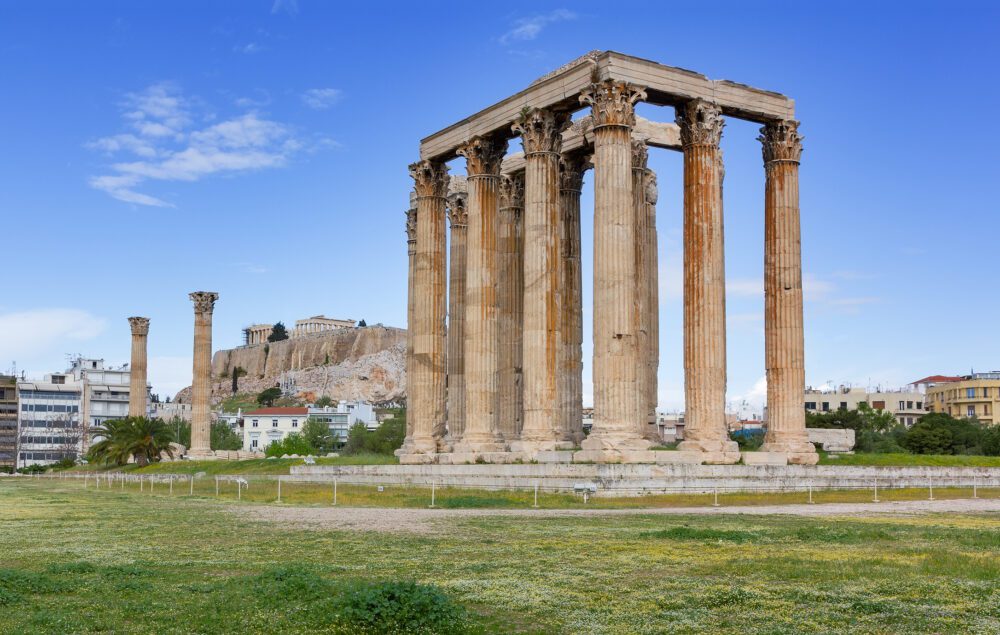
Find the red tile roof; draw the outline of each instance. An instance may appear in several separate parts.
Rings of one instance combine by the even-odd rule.
[[[308,408],[304,407],[272,407],[270,408],[265,408],[245,413],[245,416],[254,415],[308,415]]]
[[[961,381],[963,378],[959,376],[953,376],[933,375],[911,382],[911,384],[937,383],[954,382]]]

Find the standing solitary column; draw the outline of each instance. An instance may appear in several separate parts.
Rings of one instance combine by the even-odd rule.
[[[192,400],[191,445],[188,454],[193,457],[212,457],[210,438],[211,361],[212,351],[212,320],[214,305],[220,294],[213,292],[194,292],[189,294],[189,298],[193,301],[195,322],[194,331]]]
[[[640,356],[638,346],[639,317],[636,293],[636,247],[633,199],[631,131],[635,121],[634,104],[645,96],[644,90],[629,84],[610,80],[590,86],[581,96],[581,101],[591,105],[594,124],[595,203],[594,208],[594,301],[593,334],[594,422],[590,435],[582,441],[579,458],[601,461],[630,460],[629,452],[647,450],[652,444],[638,431],[645,418],[639,380]]]
[[[659,311],[658,280],[658,243],[656,225],[656,205],[658,198],[657,176],[653,170],[647,169],[644,175],[645,209],[646,215],[646,242],[645,246],[647,283],[645,289],[648,295],[646,303],[648,334],[648,356],[649,372],[647,378],[648,411],[651,425],[648,430],[654,436],[657,443],[661,441],[657,428],[658,382],[659,350]]]
[[[411,389],[413,377],[413,340],[415,296],[414,291],[414,278],[416,243],[416,225],[417,211],[414,206],[406,211],[405,230],[407,237],[408,269],[407,331],[406,346],[406,358],[405,365],[407,381],[407,395]],[[410,440],[413,435],[413,416],[407,416],[405,439]],[[403,448],[396,450],[397,455],[403,452]],[[412,400],[408,400],[408,405],[412,404]]]
[[[467,230],[468,217],[466,196],[465,192],[454,192],[448,198],[448,215],[450,223],[449,302],[447,341],[448,346],[447,411],[448,441],[452,444],[459,441],[462,437],[465,419],[465,386],[464,371],[465,317]]]
[[[523,376],[524,406],[524,422],[519,441],[512,445],[512,450],[524,453],[530,457],[540,451],[572,448],[573,444],[558,416],[558,363],[561,271],[560,234],[559,158],[562,145],[562,133],[569,125],[569,115],[542,109],[535,109],[523,114],[512,130],[520,135],[525,156],[524,273]]]
[[[149,318],[143,317],[131,317],[127,319],[130,323],[132,338],[130,372],[130,387],[128,417],[147,417],[147,345],[149,325]]]
[[[685,398],[685,439],[677,448],[703,453],[703,461],[711,463],[734,463],[739,460],[738,444],[729,440],[725,418],[726,362],[724,246],[721,183],[722,160],[719,145],[724,124],[719,106],[700,100],[695,100],[677,107],[676,121],[679,126],[684,157],[684,334]]]
[[[585,156],[577,154],[572,156],[564,154],[560,162],[560,193],[562,216],[562,276],[561,287],[563,300],[560,313],[559,384],[560,417],[568,439],[578,444],[583,438],[582,415],[582,301],[581,240],[580,203],[584,172],[590,166]]]
[[[635,234],[635,288],[636,306],[639,316],[638,341],[640,364],[638,370],[641,402],[643,417],[637,422],[639,433],[652,441],[656,442],[655,417],[650,421],[652,350],[650,299],[649,287],[652,283],[649,274],[649,252],[647,198],[646,191],[648,150],[644,139],[632,139],[632,192]]]
[[[500,299],[499,422],[501,434],[508,443],[518,439],[522,426],[522,395],[521,388],[523,305],[523,230],[524,178],[523,173],[501,176],[500,189],[500,219],[499,240],[501,256],[501,274],[498,285]]]
[[[507,147],[506,139],[498,137],[474,137],[458,149],[459,154],[465,157],[467,166],[468,210],[465,345],[465,379],[466,387],[465,424],[461,442],[455,444],[454,452],[465,454],[504,451],[504,446],[498,423],[499,313],[497,285],[499,281],[498,227],[500,166]]]
[[[765,188],[765,337],[768,415],[768,430],[762,451],[785,453],[790,463],[817,464],[818,458],[815,448],[808,440],[805,427],[804,392],[804,340],[798,171],[802,149],[797,120],[771,122],[760,130],[766,179]]]
[[[428,455],[436,453],[445,431],[446,401],[446,364],[445,317],[446,313],[445,266],[446,257],[445,220],[446,197],[448,184],[447,168],[444,164],[425,160],[409,165],[409,171],[414,180],[417,199],[417,237],[414,267],[414,319],[411,325],[413,348],[410,365],[412,376],[408,379],[409,389],[408,401],[413,422],[412,436],[405,440],[400,459],[405,462],[403,455]],[[428,460],[409,458],[410,463]]]

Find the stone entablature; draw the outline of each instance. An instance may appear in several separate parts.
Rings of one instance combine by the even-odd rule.
[[[720,143],[727,116],[760,122],[764,156],[765,366],[768,379],[769,430],[765,440],[766,460],[811,464],[819,459],[805,432],[803,410],[804,364],[798,176],[801,141],[792,101],[785,96],[616,53],[594,51],[531,84],[527,89],[421,141],[420,160],[409,167],[416,186],[407,217],[408,228],[416,209],[416,231],[409,234],[410,418],[400,461],[410,463],[511,462],[576,451],[573,461],[611,462],[652,461],[659,331],[656,238],[657,177],[645,164],[649,146],[665,148],[684,154],[684,343],[686,435],[677,457],[704,463],[733,463],[741,460],[737,444],[729,439],[725,416],[726,372],[725,282],[722,187],[725,173]],[[584,439],[581,413],[579,201],[583,170],[593,165],[594,214],[593,243],[594,422]],[[452,192],[450,271],[446,271],[448,160],[466,157],[466,193]],[[638,119],[634,106],[639,102],[672,107],[674,124]],[[523,154],[503,156],[509,140],[519,136]],[[514,177],[524,196],[520,208],[512,206]],[[571,124],[572,113],[589,105],[591,113]]]
[[[357,321],[350,319],[342,319],[328,318],[322,315],[295,321],[294,327],[289,334],[292,338],[328,331],[342,329],[354,328]]]

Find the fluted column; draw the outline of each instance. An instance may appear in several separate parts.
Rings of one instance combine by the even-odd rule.
[[[524,178],[523,173],[501,176],[500,189],[500,217],[499,240],[501,256],[501,274],[498,284],[500,302],[499,415],[499,423],[501,434],[508,443],[518,439],[522,425],[522,393],[521,389],[523,306],[523,230]]]
[[[464,454],[501,451],[505,449],[498,422],[499,315],[498,306],[499,258],[497,241],[498,231],[500,166],[507,147],[507,140],[497,137],[473,137],[459,149],[459,154],[465,157],[467,166],[468,210],[465,346],[465,379],[466,385],[465,424],[461,442],[454,445],[455,452]]]
[[[407,382],[407,402],[408,410],[412,405],[411,390],[413,378],[413,340],[415,317],[414,309],[415,305],[414,283],[415,279],[415,267],[417,216],[417,210],[414,206],[406,211],[405,230],[407,238],[408,269],[407,324],[406,351],[406,358],[405,362]],[[413,416],[406,416],[406,427],[405,440],[411,440],[413,435]],[[397,453],[402,453],[402,447]]]
[[[142,317],[131,317],[127,319],[130,324],[132,337],[131,344],[130,385],[128,417],[147,417],[147,343],[150,318]]]
[[[768,416],[768,430],[762,450],[786,454],[790,463],[814,464],[819,460],[815,448],[808,440],[805,427],[804,388],[805,381],[800,223],[798,173],[802,149],[797,120],[772,122],[760,129],[765,171],[765,338]]]
[[[191,447],[187,453],[193,457],[211,456],[210,435],[211,362],[212,350],[212,321],[214,305],[220,295],[214,292],[193,292],[188,295],[193,302],[195,319],[194,330],[191,437]]]
[[[651,332],[650,296],[648,287],[651,283],[648,269],[649,261],[648,218],[646,192],[648,150],[644,139],[632,139],[632,194],[634,221],[635,257],[635,290],[636,308],[638,312],[638,343],[640,363],[638,369],[638,379],[643,416],[637,423],[639,434],[655,442],[655,425],[651,426],[650,421],[652,341]]]
[[[447,413],[448,439],[452,444],[461,439],[464,430],[465,414],[465,393],[464,360],[466,305],[467,232],[468,216],[466,194],[462,192],[454,192],[448,198],[448,215],[450,223],[449,298],[448,329],[447,333],[448,343]]]
[[[568,439],[578,444],[583,438],[582,417],[582,291],[580,202],[584,172],[590,165],[584,156],[563,154],[560,163],[560,193],[562,217],[561,234],[562,278],[560,285],[562,293],[559,336],[559,416]]]
[[[445,432],[446,400],[446,364],[445,317],[446,313],[445,264],[446,258],[445,219],[446,197],[448,184],[447,167],[443,164],[426,160],[409,165],[410,173],[415,183],[417,212],[413,294],[414,298],[413,347],[410,365],[412,370],[408,400],[413,423],[412,436],[404,441],[403,455],[424,455],[436,453]]]
[[[524,113],[512,130],[521,137],[525,158],[524,269],[523,376],[524,421],[519,441],[511,446],[513,450],[531,455],[540,451],[571,448],[573,444],[559,418],[558,385],[558,363],[561,271],[560,232],[559,157],[562,144],[561,132],[569,126],[569,115],[536,108]]]
[[[684,156],[684,315],[685,417],[685,438],[678,449],[702,452],[706,462],[729,463],[739,461],[738,445],[729,440],[725,419],[726,370],[725,289],[722,196],[722,160],[719,146],[724,122],[718,105],[696,99],[677,108],[676,120],[679,126]]]
[[[647,378],[648,413],[650,418],[648,430],[658,443],[661,441],[657,428],[656,410],[658,403],[659,332],[658,260],[658,242],[656,224],[656,206],[658,198],[657,176],[653,170],[647,169],[644,175],[646,226],[645,262],[647,282],[646,286],[647,300],[646,304],[648,333],[647,361],[650,369]]]
[[[580,459],[607,460],[630,460],[629,452],[648,449],[651,444],[639,431],[645,417],[640,392],[639,374],[640,360],[638,344],[639,316],[636,292],[636,248],[633,200],[631,131],[635,121],[634,104],[646,95],[642,89],[626,83],[609,80],[592,86],[581,94],[581,102],[591,105],[594,125],[595,202],[594,207],[594,288],[593,335],[594,421],[590,435],[581,444]]]

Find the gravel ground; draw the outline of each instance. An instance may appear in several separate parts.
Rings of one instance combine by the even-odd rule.
[[[948,512],[963,513],[1000,513],[1000,499],[955,499],[869,503],[840,503],[745,506],[653,508],[639,509],[577,509],[573,510],[509,509],[504,510],[332,507],[320,508],[314,507],[254,506],[229,508],[234,512],[254,520],[293,525],[310,529],[342,529],[433,534],[447,530],[448,519],[506,516],[526,516],[536,518],[649,514],[688,515],[717,515],[721,514],[823,516],[863,517],[884,514],[907,515]]]

